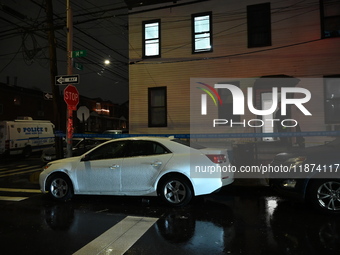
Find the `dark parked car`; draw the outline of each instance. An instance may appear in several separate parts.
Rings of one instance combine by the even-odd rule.
[[[106,141],[108,141],[108,139],[98,139],[92,138],[94,139],[82,138],[73,138],[72,141],[72,156],[78,156],[83,154],[89,150]],[[41,158],[43,162],[49,162],[57,159],[56,154],[55,148],[53,147],[54,148],[50,148],[43,151]],[[66,155],[66,142],[65,140],[63,144],[64,148],[63,150],[64,152],[64,158]]]
[[[281,193],[293,196],[297,198],[302,199],[312,204],[315,208],[324,212],[335,213],[340,213],[340,137],[333,141],[319,146],[309,147],[304,149],[277,154],[270,165],[281,170],[276,173],[270,175],[269,184]]]

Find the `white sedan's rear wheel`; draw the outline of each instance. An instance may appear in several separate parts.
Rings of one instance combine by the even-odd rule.
[[[159,186],[158,193],[162,200],[166,202],[168,204],[172,206],[177,206],[175,207],[183,206],[187,204],[192,200],[193,196],[193,192],[191,187],[189,183],[185,178],[178,176],[173,176],[169,177],[168,177],[162,181],[161,182]]]

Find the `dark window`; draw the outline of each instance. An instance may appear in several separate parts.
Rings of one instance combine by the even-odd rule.
[[[126,146],[126,142],[124,141],[121,141],[117,142],[113,142],[105,144],[99,147],[90,153],[86,158],[86,160],[100,160],[116,158],[120,158],[125,156]]]
[[[166,87],[155,87],[153,88],[149,88],[148,91],[148,126],[151,127],[166,127],[167,125],[167,93]]]
[[[3,104],[0,104],[0,113],[2,116],[3,112]]]
[[[38,111],[44,111],[44,101],[37,101],[37,107]]]
[[[247,6],[247,15],[248,37],[248,47],[256,47],[271,46],[271,22],[270,3],[262,3],[264,4],[259,4]]]
[[[325,123],[327,124],[331,124],[340,123],[340,76],[337,76],[333,77],[326,77],[324,80],[324,87],[325,107]]]
[[[336,0],[320,0],[320,5],[321,27],[321,37],[323,38],[336,37],[340,36],[340,1]]]
[[[207,52],[211,52],[212,50],[212,16],[211,12],[206,12],[208,13],[193,14],[192,17],[192,52],[194,53]]]
[[[100,144],[106,140],[84,139],[86,138],[79,140],[72,139],[74,140],[72,140],[73,144],[73,148],[90,148]]]
[[[234,121],[232,122],[236,122],[240,121],[240,115],[233,115],[233,98],[232,94],[229,89],[218,89],[218,93],[220,96],[222,103],[222,105],[219,104],[218,107],[218,118],[221,119],[227,119],[230,124],[230,120]],[[230,84],[240,87],[240,85],[239,81],[235,81],[233,82],[227,82],[227,84]]]
[[[144,58],[153,57],[160,57],[160,30],[160,20],[153,20],[151,21],[147,21],[143,22],[143,56]]]
[[[170,151],[162,145],[156,142],[150,141],[138,140],[140,141],[130,141],[128,149],[127,156],[131,157],[140,156],[146,156],[164,154],[169,153]]]

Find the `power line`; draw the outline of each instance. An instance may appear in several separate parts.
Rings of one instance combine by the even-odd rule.
[[[274,9],[274,13],[277,12],[277,13],[290,10],[302,10],[307,6],[309,7],[317,4],[317,0],[312,3],[305,3],[304,5],[300,5],[306,1],[300,1],[288,6],[278,7]],[[127,8],[125,7],[119,7],[115,8],[103,9],[99,6],[93,8],[94,11],[83,13],[78,13],[73,16],[79,17],[88,16],[107,13],[113,11],[122,10]],[[81,33],[108,49],[112,51],[119,56],[125,59],[129,59],[125,55],[119,52],[108,45],[100,41],[96,38],[88,33],[84,31],[76,25],[75,28]],[[105,20],[110,21],[110,18],[114,17],[118,17],[126,15],[131,15],[142,12],[136,11],[138,12],[132,12],[128,14],[104,15],[90,19],[82,20],[84,21],[75,22],[75,24],[82,24],[87,23],[93,21]],[[215,16],[223,17],[225,14],[228,18],[231,15],[243,15],[247,12],[243,11],[242,13],[242,8],[239,9],[230,11],[227,14],[223,13],[217,13]],[[244,25],[244,21],[242,24],[235,25],[234,27],[228,28],[213,35],[225,36],[231,34],[222,34],[231,30]],[[176,47],[164,52],[167,53],[171,51],[191,44],[191,42]],[[55,14],[55,20],[65,20],[65,18],[59,15]],[[178,5],[171,5],[161,8],[169,8],[171,7],[182,6],[177,4]],[[94,46],[87,41],[85,41],[79,37],[76,38],[85,42],[95,48]],[[206,0],[202,0],[198,1],[193,1],[189,4],[203,2]],[[240,30],[238,31],[234,31],[232,34],[243,32],[246,30]],[[179,22],[184,20],[177,19],[169,22]],[[118,63],[125,65],[126,63],[117,59]],[[149,8],[151,9],[141,11],[143,12],[147,12],[156,8]],[[34,3],[41,7],[41,5],[33,0],[30,0]],[[184,60],[187,61],[196,61],[201,59],[194,59],[192,60]],[[289,18],[295,17],[304,14],[298,14]],[[231,19],[219,21],[222,22],[230,21]],[[283,0],[274,2],[275,3],[284,2]],[[288,19],[286,18],[281,20],[273,22],[273,23]],[[56,27],[64,27],[64,24],[63,24]],[[35,23],[37,28],[37,24],[38,16]],[[236,16],[233,19],[241,19]],[[96,61],[90,61],[93,65]],[[80,47],[83,45],[78,43]],[[229,57],[227,56],[219,56],[222,57]],[[89,61],[88,58],[84,60]],[[204,58],[207,59],[213,59],[211,58]],[[41,27],[39,30],[43,30]],[[171,62],[165,62],[168,63],[173,63]],[[306,11],[306,13],[310,11]],[[240,53],[241,55],[244,53]]]
[[[84,34],[89,37],[96,42],[103,45],[105,47],[117,54],[126,59],[128,59],[127,57],[122,54],[111,47],[103,43],[91,35],[85,32],[81,29],[76,26],[74,26],[75,29],[80,32]],[[127,79],[125,75],[122,75],[112,70],[108,70],[114,75],[116,75],[122,79],[126,81],[127,81]],[[100,61],[94,61],[89,59],[88,57],[86,58],[83,57],[82,60],[84,60],[100,67],[102,67],[97,63]],[[64,18],[63,18],[57,14],[55,14],[53,15],[57,18],[53,20],[59,19],[57,20],[64,20]],[[32,2],[41,7],[41,4],[38,3],[32,0]],[[62,26],[58,25],[56,26],[59,27],[65,27],[65,23],[66,21],[65,20]],[[59,35],[62,35],[64,39],[67,36],[59,32]],[[73,44],[77,44],[80,46],[84,46],[78,42],[77,42]],[[66,46],[63,46],[62,49],[66,50]],[[64,41],[59,41],[64,43],[64,45],[66,44],[65,42],[66,38]],[[127,66],[127,63],[121,62],[123,64]],[[87,41],[85,41],[87,44],[91,44]],[[58,47],[60,47],[61,46],[59,42]],[[127,69],[123,71],[127,73]],[[83,41],[84,41],[83,39],[77,38]],[[74,45],[75,47],[77,46],[75,45]],[[94,48],[93,45],[92,48]]]
[[[0,70],[0,73],[8,67],[13,61],[17,55],[20,51],[21,47],[21,44],[18,50],[14,55],[10,61]]]
[[[292,44],[275,47],[270,48],[266,49],[258,50],[247,52],[237,53],[226,55],[218,56],[214,57],[210,57],[198,58],[182,60],[168,61],[149,62],[145,62],[137,61],[129,64],[161,64],[176,63],[191,62],[198,61],[213,60],[217,59],[233,57],[242,56],[253,54],[270,51],[297,46],[315,42],[323,40],[324,39],[313,39],[315,40],[311,40]]]

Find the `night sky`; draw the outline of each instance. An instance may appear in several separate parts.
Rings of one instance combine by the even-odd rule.
[[[86,57],[74,58],[73,61],[79,63],[84,70],[73,69],[73,74],[80,74],[80,83],[76,86],[81,95],[91,98],[100,98],[121,104],[128,100],[128,37],[127,8],[123,0],[99,1],[90,0],[80,1],[71,0],[71,5],[73,12],[74,33],[73,38],[73,51],[84,50],[88,53]],[[47,26],[46,21],[45,0],[15,0],[3,2],[0,6],[0,82],[23,87],[39,89],[44,92],[52,92],[51,85],[49,63],[49,45],[46,30]],[[67,74],[66,11],[66,0],[52,0],[54,13],[53,20],[57,45],[57,66],[59,75]],[[109,65],[104,65],[104,60],[111,60]],[[61,93],[66,86],[60,86]]]

